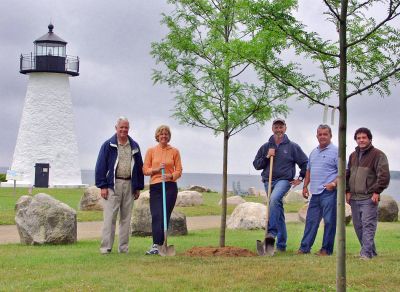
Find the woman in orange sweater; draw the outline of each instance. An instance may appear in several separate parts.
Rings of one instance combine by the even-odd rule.
[[[181,177],[182,169],[180,154],[178,150],[168,144],[171,138],[171,132],[169,126],[161,125],[156,129],[155,138],[158,143],[158,145],[148,149],[145,158],[143,169],[144,175],[150,176],[150,209],[152,217],[152,226],[153,246],[145,253],[149,255],[158,254],[158,247],[164,244],[163,220],[163,210],[162,187],[162,179],[161,168],[165,169],[166,200],[167,218],[167,224],[169,224],[170,217],[176,201],[178,190],[176,180]]]

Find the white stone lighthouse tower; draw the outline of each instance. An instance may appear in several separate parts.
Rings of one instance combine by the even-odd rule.
[[[46,179],[49,187],[69,187],[82,186],[81,172],[79,161],[77,141],[74,129],[74,120],[69,81],[69,77],[79,75],[79,58],[66,55],[66,42],[53,32],[54,27],[51,23],[48,27],[49,32],[38,39],[34,41],[34,54],[21,55],[20,62],[20,73],[29,75],[29,81],[12,164],[11,170],[23,173],[23,181],[17,181],[17,185],[34,185],[38,187],[46,187]]]

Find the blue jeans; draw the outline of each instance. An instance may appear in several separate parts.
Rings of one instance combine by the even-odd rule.
[[[284,211],[283,204],[283,198],[289,190],[291,186],[289,180],[276,180],[272,182],[272,189],[270,201],[270,209],[269,216],[268,233],[272,235],[278,239],[276,245],[277,249],[282,250],[286,250],[287,233],[285,221]],[[264,184],[266,192],[268,192],[268,182],[265,182]]]
[[[316,195],[312,195],[308,208],[306,219],[306,223],[303,238],[301,242],[300,250],[306,253],[309,253],[315,240],[320,222],[323,217],[324,220],[324,232],[322,246],[321,250],[325,250],[329,255],[333,253],[334,242],[336,230],[336,225],[337,195],[336,190],[332,191],[325,190],[320,194]]]

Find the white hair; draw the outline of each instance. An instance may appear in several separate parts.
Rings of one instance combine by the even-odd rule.
[[[118,125],[121,121],[125,121],[129,123],[129,122],[128,118],[124,117],[125,116],[122,116],[118,117],[116,121],[116,125],[114,126],[118,126]]]

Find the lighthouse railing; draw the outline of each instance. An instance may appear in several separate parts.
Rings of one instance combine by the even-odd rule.
[[[74,75],[79,75],[79,57],[75,56],[70,56],[62,57],[47,55],[36,55],[30,54],[21,54],[20,59],[20,73],[39,72],[49,72],[66,73]]]

